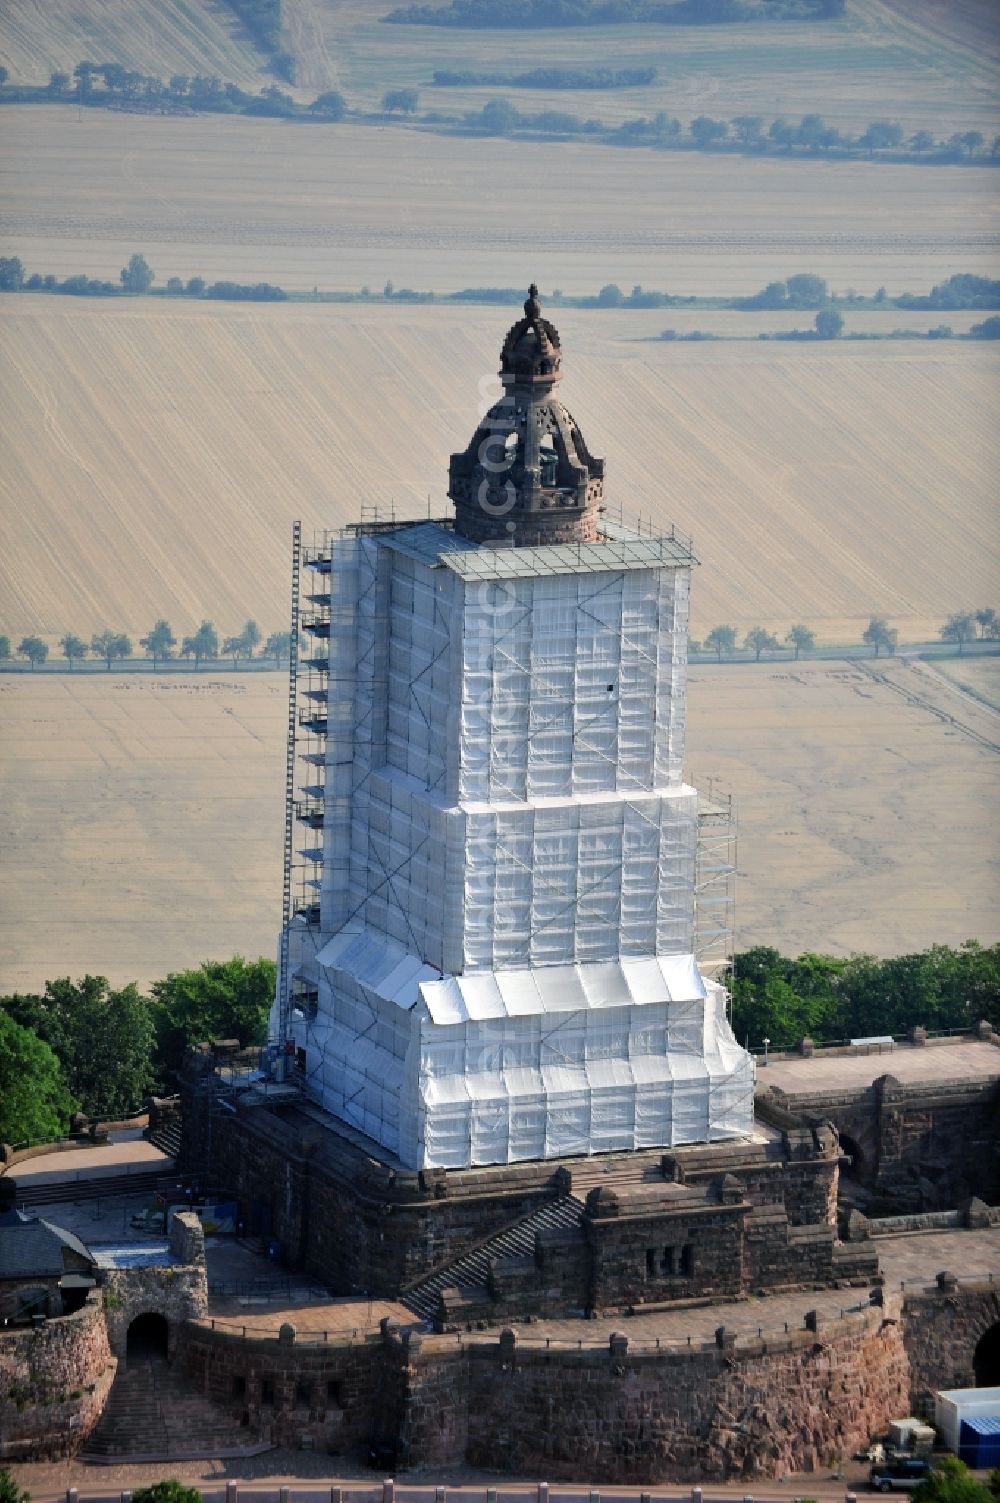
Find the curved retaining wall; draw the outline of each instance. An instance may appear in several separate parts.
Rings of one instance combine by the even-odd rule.
[[[934,1416],[933,1390],[976,1386],[973,1362],[976,1346],[984,1334],[1000,1320],[1000,1284],[984,1282],[980,1284],[965,1284],[955,1289],[929,1289],[920,1293],[907,1290],[902,1313],[904,1339],[910,1362],[911,1411]]]
[[[279,1443],[308,1438],[315,1447],[336,1450],[373,1444],[395,1455],[401,1468],[469,1464],[502,1471],[606,1482],[747,1479],[828,1466],[836,1455],[849,1453],[906,1407],[908,1370],[898,1309],[872,1308],[811,1330],[719,1347],[632,1350],[623,1336],[585,1349],[528,1346],[507,1335],[474,1340],[389,1334],[381,1341],[297,1343],[287,1327],[284,1341],[213,1332],[206,1322],[189,1322],[178,1336],[178,1354],[207,1397],[244,1413],[249,1426]]]
[[[110,1349],[100,1295],[93,1291],[84,1306],[73,1314],[48,1320],[37,1328],[22,1327],[0,1331],[0,1457],[29,1459],[74,1455],[93,1430],[101,1413],[118,1364]]]

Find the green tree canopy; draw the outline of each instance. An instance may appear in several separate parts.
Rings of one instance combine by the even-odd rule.
[[[46,662],[48,654],[48,647],[44,640],[34,635],[24,636],[19,644],[17,650],[18,654],[26,657],[30,661],[33,672],[37,664]]]
[[[343,120],[347,109],[345,97],[338,90],[329,90],[320,94],[309,106],[309,111],[314,114],[323,116],[328,121],[335,122]]]
[[[728,126],[727,122],[704,115],[700,115],[691,121],[689,129],[692,139],[701,147],[711,146],[725,139],[728,134]]]
[[[943,641],[952,642],[958,645],[960,656],[964,651],[964,646],[967,641],[974,638],[976,634],[976,616],[969,612],[958,612],[949,616],[947,620],[939,629],[939,635]]]
[[[51,1139],[64,1132],[75,1104],[67,1089],[59,1061],[51,1048],[30,1029],[20,1024],[0,1006],[0,1142],[14,1143],[26,1138]]]
[[[9,660],[11,656],[10,637],[6,634],[0,634],[0,661],[4,661]]]
[[[859,138],[859,145],[869,150],[870,157],[874,155],[875,150],[896,148],[901,143],[903,135],[902,127],[896,122],[882,120],[871,123]]]
[[[894,654],[899,632],[894,628],[890,628],[885,618],[873,616],[862,634],[862,639],[865,644],[874,647],[877,658],[881,651],[884,647],[890,655]]]
[[[805,273],[800,273],[787,278],[785,284],[789,302],[795,307],[804,308],[821,308],[828,298],[828,287],[826,281],[817,275]]]
[[[213,623],[204,620],[196,633],[183,639],[180,654],[185,657],[194,656],[197,668],[203,658],[213,659],[219,656],[219,639]]]
[[[844,321],[842,316],[838,311],[830,309],[824,309],[815,314],[814,325],[816,337],[826,340],[837,338],[842,332]]]
[[[481,126],[491,134],[504,135],[511,133],[517,126],[521,118],[518,110],[506,99],[496,99],[488,102],[483,108],[479,117]]]
[[[72,670],[75,660],[84,658],[89,650],[88,645],[78,636],[72,633],[67,633],[60,639],[60,647]]]
[[[160,619],[154,625],[146,636],[140,639],[140,645],[149,657],[153,659],[155,669],[157,662],[171,657],[176,644],[176,640],[169,623],[164,619]]]
[[[986,947],[972,940],[957,948],[934,946],[925,952],[883,959],[862,954],[844,958],[807,953],[792,959],[764,946],[736,954],[729,983],[733,999],[733,1025],[737,1038],[759,1046],[767,1035],[776,1048],[791,1047],[805,1034],[822,1043],[885,1033],[901,1034],[917,1024],[933,1029],[968,1029],[984,1018],[996,1026],[1000,1020],[1000,945]]]
[[[980,629],[980,637],[994,636],[998,621],[997,612],[992,608],[983,608],[974,612],[974,618]]]
[[[154,1083],[152,1065],[154,1034],[149,1005],[132,983],[113,991],[104,977],[85,975],[78,983],[65,977],[46,983],[44,995],[4,997],[2,1005],[7,1014],[34,1030],[52,1049],[61,1063],[68,1087],[90,1116],[117,1117],[138,1109]]]
[[[265,643],[263,651],[264,656],[274,658],[277,665],[282,659],[286,660],[290,657],[291,639],[291,632],[285,631],[270,634]]]
[[[734,627],[727,625],[720,625],[713,628],[704,639],[704,648],[715,652],[719,661],[724,653],[731,653],[735,650],[737,633]]]
[[[382,110],[387,113],[393,113],[397,111],[408,114],[414,113],[418,107],[419,99],[419,92],[414,88],[398,88],[387,91],[382,97]]]
[[[760,626],[755,626],[746,633],[744,645],[754,652],[756,661],[760,660],[762,652],[777,650],[780,644],[776,636]]]
[[[143,256],[135,252],[130,258],[127,266],[120,271],[120,280],[125,292],[133,294],[143,294],[148,292],[153,283],[155,274]]]
[[[263,957],[250,962],[237,955],[228,961],[205,961],[199,968],[173,973],[151,986],[157,1038],[157,1063],[164,1072],[177,1072],[187,1045],[218,1037],[235,1037],[244,1045],[263,1043],[266,1036],[267,1020],[275,989],[276,967],[272,960]]]
[[[0,291],[17,291],[21,289],[24,283],[25,276],[24,267],[19,257],[12,257],[2,256],[0,260]]]
[[[104,657],[109,672],[114,660],[128,658],[132,653],[132,644],[130,639],[126,634],[107,630],[92,636],[91,649],[95,656]]]
[[[186,1485],[176,1479],[164,1479],[154,1484],[136,1489],[132,1494],[133,1503],[202,1503],[202,1495],[198,1488]]]
[[[813,631],[803,624],[795,624],[789,630],[785,639],[786,643],[794,648],[796,661],[802,651],[812,651],[815,646],[815,635]]]
[[[914,1490],[912,1496],[915,1503],[995,1503],[995,1494],[988,1485],[979,1481],[968,1467],[955,1456],[945,1456],[939,1459],[934,1468]]]

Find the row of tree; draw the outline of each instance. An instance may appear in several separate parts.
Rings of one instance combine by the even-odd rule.
[[[510,100],[498,98],[459,117],[436,111],[425,112],[425,124],[453,127],[457,124],[489,134],[508,135],[522,130],[564,135],[586,134],[611,143],[767,152],[850,155],[864,153],[874,160],[879,152],[926,161],[957,161],[1000,156],[1000,134],[988,143],[982,132],[971,128],[942,139],[926,128],[907,134],[899,122],[882,119],[871,122],[857,135],[844,134],[812,112],[796,122],[781,117],[768,121],[763,116],[741,115],[728,120],[701,114],[686,125],[666,111],[626,120],[615,126],[558,109],[524,114]],[[86,106],[147,107],[165,111],[190,110],[341,122],[351,112],[359,121],[370,117],[363,111],[352,111],[341,91],[325,90],[308,105],[300,105],[290,93],[273,84],[253,94],[215,76],[173,74],[168,80],[131,71],[116,63],[95,63],[84,60],[72,72],[54,71],[43,91],[23,86],[6,92],[6,98],[73,100]],[[382,114],[416,114],[420,92],[410,86],[388,90],[381,99]],[[524,74],[510,80],[516,87],[581,87],[566,81],[525,83],[536,75]],[[271,65],[290,78],[294,60],[287,53],[274,54]],[[450,85],[467,76],[444,74],[440,83]],[[0,92],[8,82],[7,70],[0,67]],[[540,80],[547,70],[535,70]]]
[[[145,257],[133,252],[126,266],[121,269],[118,283],[89,277],[85,273],[74,274],[60,281],[54,275],[29,274],[18,256],[0,256],[0,292],[41,291],[80,296],[146,295],[155,283],[155,274]],[[287,299],[287,293],[279,286],[270,283],[242,284],[225,280],[206,285],[204,278],[192,277],[185,282],[176,276],[166,281],[166,295],[225,300],[279,301]]]
[[[221,639],[212,622],[204,620],[195,632],[178,640],[167,620],[161,618],[139,642],[140,647],[155,666],[177,656],[193,659],[198,669],[202,661],[216,660],[221,656],[231,658],[235,670],[240,660],[250,660],[257,654],[278,664],[290,656],[291,632],[273,632],[264,640],[256,622],[248,619],[241,632]],[[106,630],[92,636],[90,642],[69,631],[60,639],[59,647],[72,670],[74,663],[91,655],[105,661],[109,672],[114,662],[133,658],[132,639],[124,632]],[[32,670],[49,657],[49,645],[38,635],[24,636],[15,651],[31,663]],[[0,661],[11,659],[11,642],[8,635],[0,633]]]
[[[263,1043],[275,984],[275,962],[265,958],[252,961],[238,957],[171,974],[151,985],[147,996],[133,983],[114,989],[103,976],[47,981],[43,992],[0,996],[0,1142],[16,1143],[26,1139],[51,1139],[65,1130],[72,1112],[79,1110],[94,1118],[115,1119],[140,1109],[151,1091],[173,1090],[187,1044],[215,1037],[237,1038],[243,1046]]]
[[[972,1029],[983,1018],[1000,1029],[1000,945],[985,946],[970,940],[957,949],[939,944],[921,953],[882,959],[866,954],[847,958],[806,952],[793,960],[766,946],[737,953],[726,983],[732,995],[732,1022],[737,1039],[759,1048],[766,1037],[774,1048],[792,1048],[803,1036],[827,1044],[879,1034],[901,1035],[915,1024],[939,1031]]]
[[[551,110],[525,115],[509,100],[500,98],[489,101],[480,111],[467,112],[463,118],[469,127],[500,136],[528,130],[560,134],[588,134],[616,144],[647,144],[661,147],[694,146],[702,150],[734,149],[764,154],[768,152],[853,155],[861,152],[875,160],[877,152],[931,161],[959,161],[987,155],[993,160],[1000,155],[1000,134],[989,143],[979,130],[956,132],[943,141],[926,129],[907,135],[897,121],[875,120],[857,135],[845,134],[825,124],[819,115],[806,115],[797,123],[779,117],[769,123],[762,116],[741,116],[728,120],[700,114],[687,124],[663,110],[651,117],[633,117],[612,128],[599,119],[585,119],[568,112]],[[448,117],[427,115],[428,123],[444,122]]]
[[[782,646],[793,649],[796,661],[802,652],[812,651],[816,645],[815,633],[802,623],[792,626],[782,640],[761,626],[754,626],[746,632],[742,644],[738,643],[737,629],[730,625],[716,625],[700,644],[692,642],[692,651],[714,651],[719,659],[736,652],[741,645],[743,650],[752,652],[758,662],[764,653],[781,650]],[[966,643],[977,638],[1000,640],[1000,619],[993,607],[979,610],[953,613],[939,629],[941,639],[957,646],[961,655]],[[862,642],[874,650],[877,658],[884,649],[891,657],[898,646],[898,629],[890,626],[884,617],[872,616],[861,637]]]
[[[399,24],[419,24],[449,27],[500,29],[648,23],[689,25],[786,20],[826,20],[843,15],[845,0],[771,0],[763,7],[745,0],[453,0],[447,5],[407,4],[382,16],[382,21]]]
[[[237,1038],[243,1046],[263,1043],[275,982],[275,964],[265,957],[251,962],[238,957],[171,974],[142,994],[134,983],[115,989],[102,977],[48,981],[43,992],[0,996],[0,1142],[52,1138],[65,1129],[72,1111],[82,1108],[90,1117],[117,1118],[140,1108],[151,1091],[174,1088],[186,1046],[213,1037]],[[807,953],[792,959],[764,946],[737,953],[727,982],[733,997],[733,1026],[737,1037],[759,1047],[766,1037],[775,1048],[792,1047],[803,1035],[824,1043],[883,1033],[901,1034],[917,1023],[933,1030],[967,1030],[984,1018],[1000,1029],[1000,946],[968,941],[957,949],[937,945],[925,952],[885,959],[863,954],[846,958]]]

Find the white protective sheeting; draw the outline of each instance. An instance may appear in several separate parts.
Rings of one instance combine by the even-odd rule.
[[[310,1088],[328,1109],[414,1167],[454,1167],[713,1140],[749,1132],[753,1085],[753,1064],[732,1038],[721,988],[702,980],[690,955],[439,978],[414,955],[354,924],[327,944],[314,959],[321,1004],[315,1021],[295,1020],[296,1042],[305,1049]]]
[[[338,540],[331,547],[328,699],[319,926],[293,926],[290,969],[319,995],[315,1018],[293,1014],[294,1041],[305,1053],[307,1090],[329,1110],[413,1167],[453,1167],[697,1141],[747,1134],[752,1122],[752,1063],[731,1037],[721,989],[703,980],[694,961],[697,793],[682,782],[690,555],[620,533],[612,546],[483,550],[432,523]]]

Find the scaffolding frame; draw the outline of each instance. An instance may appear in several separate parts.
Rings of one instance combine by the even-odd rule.
[[[735,805],[731,794],[718,792],[710,779],[704,792],[699,792],[695,872],[695,957],[703,974],[713,980],[719,981],[732,966],[735,943],[737,850],[737,823]]]

